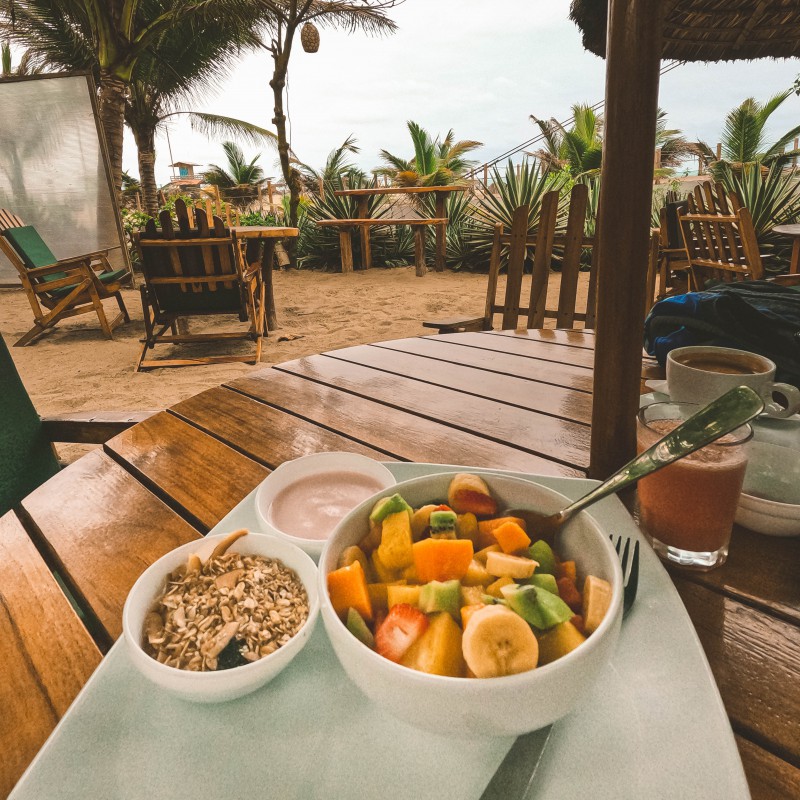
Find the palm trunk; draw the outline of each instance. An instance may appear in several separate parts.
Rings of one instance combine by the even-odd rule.
[[[121,191],[124,114],[125,98],[127,90],[127,85],[125,81],[106,70],[101,70],[99,90],[99,113],[108,149],[113,185],[119,199]]]
[[[289,227],[297,227],[301,184],[299,172],[290,164],[290,149],[287,137],[286,118],[283,108],[283,95],[295,26],[290,24],[287,27],[282,49],[277,52],[273,52],[274,66],[273,76],[270,82],[274,98],[274,116],[272,120],[276,127],[278,138],[278,149],[283,177],[290,192]],[[296,238],[290,238],[286,242],[291,268],[297,268]]]
[[[151,216],[156,218],[158,211],[157,186],[154,167],[155,163],[154,130],[144,130],[142,131],[134,131],[134,137],[137,145],[140,182],[142,190],[143,202],[145,212]]]

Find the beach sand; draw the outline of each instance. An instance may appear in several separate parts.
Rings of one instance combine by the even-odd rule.
[[[134,373],[144,332],[141,302],[137,289],[122,291],[132,321],[115,329],[113,342],[104,338],[93,313],[66,320],[29,347],[10,347],[32,324],[32,312],[22,289],[0,290],[0,330],[11,350],[14,361],[40,415],[90,410],[137,410],[162,409],[203,390],[270,365],[353,345],[435,333],[422,327],[422,320],[462,315],[479,317],[484,307],[487,275],[462,272],[430,272],[421,279],[415,276],[413,267],[371,269],[347,274],[295,270],[275,271],[274,279],[278,326],[264,342],[260,365],[236,363],[159,369]],[[239,330],[243,327],[234,316],[190,320],[190,331]],[[205,343],[175,348],[175,353],[220,354],[220,343]],[[556,308],[561,275],[553,272],[548,293],[548,308]],[[589,273],[580,273],[578,309],[584,308]],[[251,342],[228,344],[231,352],[250,353]],[[116,302],[106,301],[107,314],[116,315]],[[164,344],[154,352],[161,357],[172,349]]]

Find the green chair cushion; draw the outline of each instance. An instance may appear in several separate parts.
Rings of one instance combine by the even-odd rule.
[[[97,278],[104,284],[112,283],[119,280],[128,274],[127,268],[118,270],[97,274]],[[70,284],[70,285],[58,288],[48,293],[56,297],[61,297],[67,294],[74,289],[77,284]]]
[[[58,472],[59,467],[51,446],[44,434],[39,417],[22,383],[4,340],[0,337],[0,428],[0,517],[46,480]]]
[[[58,260],[32,225],[5,229],[4,235],[11,243],[25,265],[29,269],[48,266],[56,264]],[[63,271],[41,277],[45,281],[53,281],[67,276]]]
[[[179,285],[157,285],[153,287],[161,311],[165,313],[187,313],[196,312],[239,313],[241,309],[241,297],[238,287],[229,289],[218,285],[216,292],[205,288],[202,292],[182,291]]]

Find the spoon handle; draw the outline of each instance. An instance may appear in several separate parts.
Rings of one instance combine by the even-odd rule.
[[[649,475],[727,434],[754,418],[763,411],[764,402],[758,393],[746,386],[740,386],[729,391],[700,410],[624,466],[592,491],[557,514],[560,522],[564,522],[585,507],[634,483],[644,476]]]

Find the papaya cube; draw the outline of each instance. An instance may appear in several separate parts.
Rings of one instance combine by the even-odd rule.
[[[421,583],[427,583],[434,580],[442,582],[455,579],[461,580],[468,570],[473,557],[473,545],[470,540],[458,539],[424,539],[413,544],[413,557],[418,578]]]
[[[380,544],[377,549],[381,562],[393,570],[399,570],[413,563],[411,523],[408,512],[401,511],[389,515],[383,520]]]
[[[527,548],[531,545],[531,540],[523,528],[516,522],[510,520],[494,529],[494,537],[504,553],[511,554]]]
[[[440,612],[431,617],[430,623],[424,633],[413,643],[400,662],[404,666],[426,673],[452,677],[463,677],[467,671],[462,652],[462,632],[460,627],[447,612]]]
[[[349,608],[353,608],[366,620],[372,620],[373,615],[371,601],[363,568],[360,562],[355,561],[348,566],[337,569],[328,574],[327,579],[328,591],[334,609],[343,619],[347,615]]]
[[[478,546],[485,547],[498,543],[495,537],[495,529],[508,522],[514,522],[520,526],[525,532],[526,528],[526,522],[520,518],[508,517],[498,517],[493,519],[483,520],[478,522]]]
[[[473,614],[477,611],[485,607],[485,603],[476,603],[478,604],[465,605],[460,609],[462,625],[462,630],[465,630]]]

